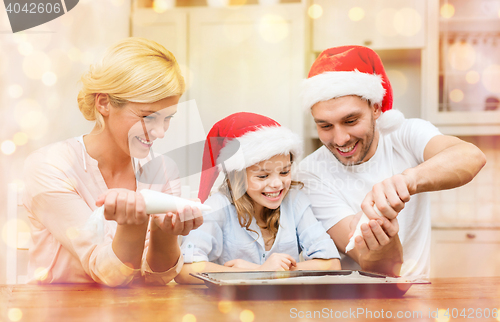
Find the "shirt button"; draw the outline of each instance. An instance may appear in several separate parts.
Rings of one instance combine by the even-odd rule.
[[[263,258],[267,257],[265,256],[267,255],[263,254]]]
[[[192,248],[192,245],[190,244],[189,243],[188,248]]]

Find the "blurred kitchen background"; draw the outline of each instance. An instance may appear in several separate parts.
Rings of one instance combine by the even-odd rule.
[[[38,27],[12,34],[5,9],[0,8],[0,225],[3,231],[0,246],[0,283],[4,283],[10,258],[6,254],[23,245],[8,240],[14,231],[27,232],[26,218],[8,219],[8,205],[11,214],[23,213],[17,205],[15,191],[23,192],[22,167],[27,154],[45,145],[89,132],[93,126],[79,112],[76,101],[80,76],[103,55],[105,49],[114,42],[127,36],[138,36],[152,39],[163,45],[175,55],[185,75],[188,89],[182,100],[188,106],[177,117],[167,135],[170,149],[201,141],[214,122],[236,111],[251,111],[269,116],[303,136],[308,154],[320,146],[311,116],[300,108],[299,88],[318,52],[333,46],[354,44],[368,46],[379,52],[394,89],[395,105],[407,118],[418,117],[431,121],[445,134],[455,135],[480,147],[487,157],[488,163],[477,177],[465,187],[432,194],[433,237],[432,276],[500,276],[500,198],[500,191],[500,0],[162,0],[81,0],[76,7],[61,17]],[[188,195],[196,195],[199,182],[199,160],[186,149],[183,156],[189,163],[183,182]],[[17,255],[20,264],[26,262],[26,250]]]

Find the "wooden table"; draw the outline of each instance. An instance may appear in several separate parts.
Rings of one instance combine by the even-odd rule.
[[[119,289],[106,288],[95,285],[28,285],[0,286],[0,321],[9,321],[18,319],[22,315],[20,321],[103,321],[177,321],[181,322],[230,321],[255,322],[266,321],[383,321],[448,321],[443,316],[446,311],[440,311],[438,320],[434,318],[438,309],[448,309],[452,321],[500,321],[490,316],[493,309],[500,310],[500,277],[488,277],[486,278],[466,278],[434,279],[430,285],[413,285],[403,298],[385,299],[338,299],[251,301],[221,301],[203,286],[187,286],[171,284],[165,287],[135,286]],[[490,318],[484,318],[485,309],[489,309]],[[393,319],[387,319],[390,313]]]

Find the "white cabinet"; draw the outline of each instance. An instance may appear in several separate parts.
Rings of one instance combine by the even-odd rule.
[[[323,13],[319,18],[313,20],[313,51],[318,52],[331,47],[345,45],[362,45],[377,49],[423,48],[425,44],[426,28],[425,22],[426,16],[426,1],[422,0],[354,0],[350,1],[338,0],[314,0],[313,4],[321,6]]]
[[[423,99],[423,117],[438,126],[443,133],[455,135],[500,135],[500,67],[500,18],[498,14],[500,7],[500,1],[496,0],[489,1],[471,0],[428,0],[429,4],[427,49],[423,52],[423,71],[427,83]]]
[[[172,9],[160,14],[156,13],[151,9],[140,9],[135,11],[132,18],[132,35],[153,39],[174,53],[180,64],[188,83],[188,89],[182,100],[195,100],[197,108],[192,105],[181,121],[174,119],[171,124],[184,125],[175,130],[169,129],[166,135],[174,135],[176,142],[194,143],[203,140],[207,132],[215,122],[233,113],[243,111],[262,114],[270,117],[302,136],[304,123],[298,97],[299,87],[304,76],[306,47],[305,42],[305,8],[302,3],[269,6],[249,5],[224,8],[194,7]],[[191,168],[201,169],[201,156],[192,154],[187,150],[187,158]],[[193,189],[197,189],[199,182],[199,173],[185,180],[182,184],[188,184]]]
[[[500,234],[500,229],[439,229],[433,228],[432,233],[431,264],[431,277],[468,277],[491,276],[500,276]]]

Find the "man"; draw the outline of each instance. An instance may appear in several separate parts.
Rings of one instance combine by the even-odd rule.
[[[310,110],[316,124],[319,137],[324,145],[301,162],[297,178],[304,183],[316,216],[322,223],[340,250],[344,252],[354,229],[364,211],[370,222],[361,226],[362,236],[355,237],[355,248],[346,253],[360,265],[361,269],[393,275],[429,275],[431,225],[429,196],[426,192],[455,188],[471,181],[486,162],[485,156],[478,148],[455,137],[442,135],[431,123],[418,119],[405,120],[401,113],[392,109],[392,89],[379,57],[372,49],[359,46],[345,46],[324,50],[311,67],[308,79],[304,82],[303,99],[304,107]],[[381,218],[375,210],[374,206],[380,210]]]

